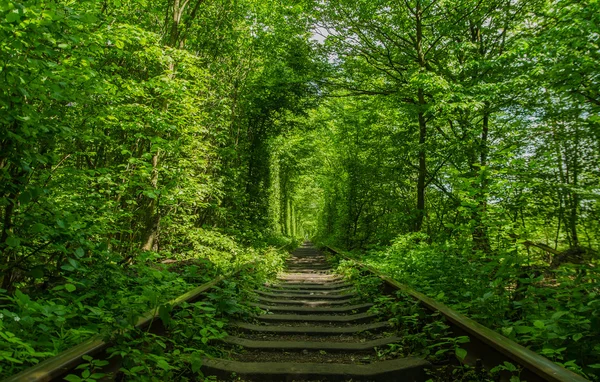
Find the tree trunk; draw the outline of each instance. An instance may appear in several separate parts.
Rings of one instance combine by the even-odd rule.
[[[490,115],[487,103],[483,113],[482,131],[480,141],[480,167],[479,169],[481,178],[478,187],[477,199],[478,205],[472,216],[476,223],[472,236],[475,250],[480,250],[488,254],[491,250],[491,247],[487,230],[487,226],[483,220],[487,210],[488,180],[485,174],[485,167],[487,166],[488,148],[489,120]]]
[[[155,194],[154,198],[149,198],[147,204],[145,228],[142,243],[142,251],[158,250],[158,235],[160,220],[160,215],[158,211],[158,200],[159,196]],[[154,190],[157,190],[158,180],[158,169],[160,150],[157,151],[152,158],[152,165],[153,167],[151,180],[151,184]]]
[[[12,216],[14,211],[16,194],[10,194],[8,200],[8,204],[4,209],[2,233],[0,237],[0,248],[2,256],[1,260],[1,264],[8,267],[10,254],[12,251],[6,243],[10,232],[12,229]],[[12,288],[12,269],[2,272],[2,279],[1,288],[10,291]]]
[[[423,112],[419,112],[419,153],[418,151],[419,165],[417,187],[417,204],[414,231],[419,232],[422,228],[423,221],[425,214],[425,194],[427,170],[426,163],[426,151],[425,147],[427,130],[426,127],[426,121]],[[424,103],[423,90],[419,88],[419,101],[423,100],[423,105]]]
[[[415,232],[421,231],[426,212],[425,208],[425,194],[427,170],[426,161],[426,152],[427,124],[424,113],[426,104],[424,89],[418,88],[418,113],[419,135],[419,150],[418,155],[419,165],[417,187],[417,200],[416,213],[414,227]],[[416,50],[420,68],[421,71],[426,71],[426,66],[425,55],[423,49],[422,16],[421,2],[418,0],[415,11],[416,31]]]
[[[577,191],[570,191],[571,199],[570,219],[569,219],[572,242],[573,240],[572,247],[579,247],[579,241],[577,227],[578,220],[579,198]],[[574,149],[570,150],[572,155],[571,174],[572,172],[572,184],[574,189],[578,188],[579,168],[579,130],[577,122],[575,126],[574,143]]]

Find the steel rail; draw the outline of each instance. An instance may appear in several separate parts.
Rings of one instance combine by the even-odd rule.
[[[92,356],[99,353],[108,348],[111,344],[101,335],[96,335],[78,344],[19,373],[5,379],[1,382],[45,382],[52,381],[62,376],[69,371],[85,361],[81,358],[87,355]],[[201,294],[212,288],[224,280],[226,276],[219,276],[214,279],[191,290],[178,297],[167,302],[171,306],[175,307],[185,302],[190,302],[199,298]],[[140,329],[146,328],[159,317],[158,307],[143,314],[137,321],[134,327]],[[242,271],[246,267],[254,265],[254,262],[240,267],[230,275],[235,275]]]
[[[520,365],[524,367],[543,379],[550,382],[585,382],[589,380],[580,375],[560,366],[555,363],[500,334],[459,313],[445,305],[393,279],[389,276],[351,257],[339,250],[325,245],[329,251],[357,264],[380,278],[393,288],[401,291],[420,301],[424,306],[433,311],[438,311],[442,314],[452,323],[461,329]]]

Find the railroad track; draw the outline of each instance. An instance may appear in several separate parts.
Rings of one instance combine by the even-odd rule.
[[[229,334],[223,341],[223,349],[230,357],[203,359],[203,375],[215,375],[221,381],[425,381],[431,378],[438,381],[455,381],[460,374],[463,381],[509,380],[512,374],[506,371],[492,378],[486,371],[505,362],[510,362],[520,369],[521,380],[528,381],[580,382],[586,379],[561,367],[438,303],[357,262],[361,271],[358,280],[349,282],[333,271],[325,255],[307,243],[294,252],[287,262],[287,271],[278,276],[278,280],[254,291],[255,300],[243,303],[259,312],[248,321],[231,321],[226,329]],[[75,369],[84,354],[99,353],[108,345],[93,339],[6,381],[57,381]],[[222,280],[218,279],[198,288],[181,301],[193,300]]]
[[[279,276],[278,282],[256,291],[257,301],[251,304],[262,309],[262,313],[255,318],[256,323],[237,323],[228,328],[231,335],[224,341],[238,349],[229,360],[217,359],[204,361],[209,373],[218,375],[225,380],[234,380],[232,374],[244,380],[267,381],[425,381],[429,379],[441,381],[461,381],[509,380],[517,373],[523,381],[581,382],[587,380],[439,303],[358,262],[356,264],[362,271],[358,284],[373,278],[381,280],[380,288],[358,294],[356,283],[350,283],[333,273],[325,256],[307,243],[294,252],[287,264],[287,272]],[[374,303],[379,294],[387,294],[395,315]],[[506,362],[513,364],[518,372],[501,371],[492,377],[487,371]],[[418,322],[412,322],[410,317],[419,317]],[[341,252],[329,248],[330,251],[343,256]],[[405,316],[397,317],[402,310],[403,306]]]
[[[305,245],[295,251],[287,263],[287,272],[280,275],[277,282],[255,291],[258,301],[249,304],[262,309],[263,313],[255,317],[255,323],[233,323],[227,331],[232,334],[224,341],[237,348],[231,360],[216,359],[204,361],[208,372],[226,380],[232,380],[231,375],[241,376],[243,380],[268,381],[310,381],[351,380],[424,381],[429,362],[419,357],[406,357],[377,361],[375,349],[399,342],[400,338],[391,333],[391,325],[377,314],[367,312],[375,304],[361,299],[354,286],[333,273],[325,257],[310,245]]]

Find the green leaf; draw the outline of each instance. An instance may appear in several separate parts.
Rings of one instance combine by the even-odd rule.
[[[20,20],[20,16],[19,13],[13,11],[8,13],[5,18],[6,22],[9,23],[17,22]]]
[[[191,364],[192,372],[195,373],[199,372],[202,366],[202,358],[200,354],[198,353],[193,353],[191,356]]]
[[[166,327],[169,327],[172,320],[170,315],[172,308],[170,304],[164,304],[159,307],[159,316],[163,323]]]
[[[19,246],[20,244],[20,239],[16,237],[11,235],[6,240],[6,244],[10,247],[15,248]]]
[[[44,276],[44,269],[41,267],[35,267],[28,272],[29,276],[37,279],[45,277]]]
[[[33,225],[32,230],[33,233],[39,233],[43,231],[46,227],[44,224],[40,223],[37,223]]]
[[[75,251],[75,255],[79,258],[83,257],[85,253],[84,252],[83,248],[81,247],[80,247]]]
[[[536,328],[540,329],[544,329],[545,327],[545,326],[544,322],[540,320],[535,320],[533,324]]]
[[[24,362],[22,361],[9,356],[1,356],[8,361],[12,362],[13,363],[21,364]]]
[[[513,372],[517,371],[517,367],[513,364],[509,362],[505,361],[503,364],[506,369],[507,370]]]
[[[532,332],[533,330],[533,328],[528,326],[517,326],[513,328],[515,329],[515,331],[519,334],[523,334]]]
[[[157,366],[162,369],[166,371],[169,371],[170,369],[170,365],[164,359],[160,359],[157,363]]]
[[[133,374],[135,374],[145,370],[145,367],[143,366],[133,366],[129,371]]]
[[[75,285],[71,284],[65,284],[65,288],[68,292],[72,292],[76,290],[76,289]]]
[[[502,331],[503,335],[509,337],[513,330],[513,327],[505,327],[501,329],[503,330]]]
[[[31,202],[32,197],[31,193],[27,191],[23,191],[19,196],[18,198],[19,202],[23,204],[27,204],[30,200]]]
[[[73,374],[70,374],[65,377],[64,376],[64,380],[68,381],[69,382],[79,382],[83,380],[79,377]]]
[[[92,23],[97,21],[98,19],[94,14],[90,12],[91,13],[85,13],[81,19],[85,22],[88,23]]]
[[[455,351],[455,353],[458,359],[462,361],[463,361],[467,354],[467,352],[465,349],[461,348],[456,348]]]
[[[71,258],[69,258],[68,261],[74,269],[78,269],[80,264],[75,259]]]
[[[600,363],[596,364],[593,364],[587,365],[588,367],[596,369],[600,369]]]
[[[118,39],[115,43],[115,46],[120,49],[123,49],[125,45],[123,41],[119,40]]]
[[[583,334],[579,333],[577,333],[572,337],[575,342],[579,341],[582,337],[583,339]]]

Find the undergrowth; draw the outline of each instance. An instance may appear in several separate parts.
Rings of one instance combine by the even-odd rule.
[[[390,247],[353,254],[366,264],[476,320],[557,363],[592,380],[600,380],[600,274],[597,269],[570,264],[554,269],[543,267],[541,261],[533,257],[524,259],[513,253],[503,253],[492,259],[474,256],[469,246],[461,246],[458,241],[443,243],[431,242],[424,233],[400,236]]]
[[[422,307],[421,303],[411,296],[401,291],[391,292],[384,290],[384,282],[378,277],[370,275],[362,269],[358,268],[354,262],[338,258],[338,265],[337,270],[347,279],[352,281],[358,294],[363,298],[373,302],[374,306],[368,312],[377,314],[381,317],[386,317],[392,326],[393,334],[401,339],[397,342],[376,349],[378,358],[382,360],[400,357],[419,357],[428,360],[432,365],[427,372],[429,376],[428,382],[496,382],[501,374],[512,382],[519,382],[522,369],[512,363],[506,362],[490,370],[486,370],[478,364],[475,354],[469,354],[467,349],[471,339],[467,336],[453,334],[442,313],[429,311]]]
[[[243,290],[261,281],[261,276],[257,274],[241,273],[210,290],[201,301],[183,304],[174,311],[160,316],[165,331],[160,335],[137,330],[128,332],[113,339],[114,345],[108,349],[109,359],[117,357],[120,368],[110,377],[125,381],[159,381],[172,380],[183,381],[210,380],[210,377],[204,376],[201,370],[204,357],[222,357],[224,350],[215,343],[227,335],[225,328],[230,319],[247,317],[250,313],[244,305],[239,303],[245,298]],[[68,380],[77,382],[85,380],[84,374],[94,375],[93,365],[86,364],[79,367],[83,370],[80,375],[74,374]],[[97,379],[107,376],[98,374]]]
[[[197,354],[207,354],[207,342],[222,335],[222,317],[236,313],[240,306],[232,296],[239,291],[235,282],[231,281],[211,290],[206,301],[185,305],[174,313],[169,337],[163,341],[155,339],[154,335],[133,328],[142,314],[157,309],[161,312],[161,320],[169,316],[161,311],[171,309],[166,302],[220,275],[230,275],[242,265],[251,267],[236,278],[246,283],[267,279],[281,269],[286,251],[260,242],[254,247],[240,245],[222,235],[212,235],[212,244],[197,240],[196,246],[214,245],[200,252],[189,251],[177,254],[148,252],[140,255],[133,264],[122,264],[116,260],[120,257],[107,252],[104,261],[82,257],[71,262],[72,267],[63,270],[64,279],[51,285],[41,285],[36,288],[17,289],[13,295],[4,294],[0,296],[0,378],[12,375],[43,360],[98,334],[111,338],[117,330],[121,335],[112,339],[117,341],[115,354],[126,355],[123,375],[160,375],[184,371]],[[94,380],[98,366],[89,360],[85,375],[73,376],[71,380]],[[160,347],[170,355],[157,359],[156,353],[139,350],[149,346]],[[184,328],[196,328],[198,332],[189,338],[185,335],[191,331]],[[276,245],[285,244],[285,240],[279,240]],[[156,366],[161,370],[163,374],[157,374]],[[196,348],[198,341],[204,345]]]

